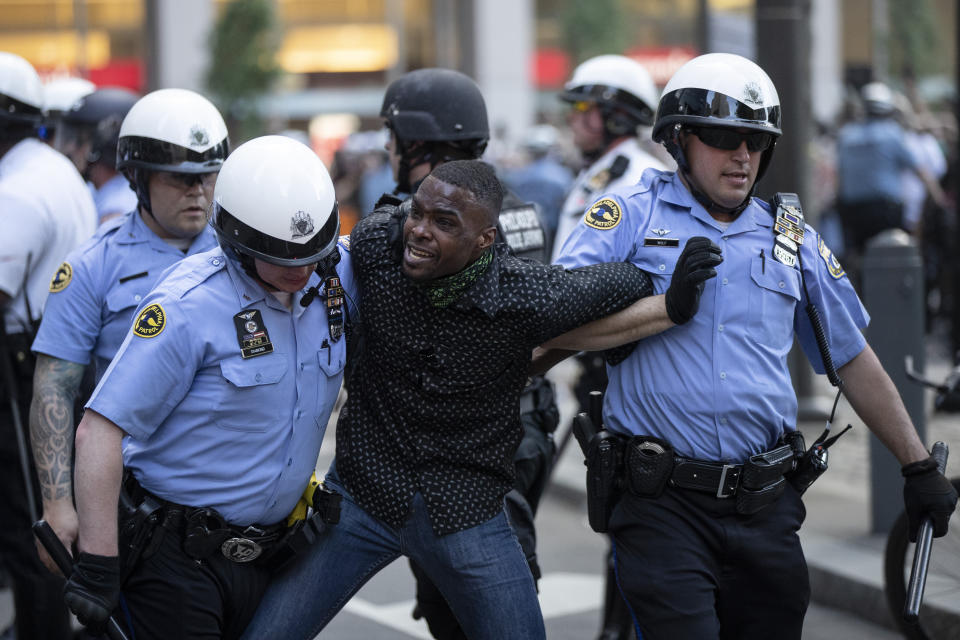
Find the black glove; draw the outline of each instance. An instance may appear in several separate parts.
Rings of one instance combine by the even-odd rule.
[[[716,276],[715,267],[722,262],[721,249],[708,238],[698,236],[689,239],[677,261],[665,299],[666,311],[671,321],[676,325],[684,324],[694,316],[698,308],[705,281]]]
[[[905,478],[904,493],[904,501],[909,523],[909,542],[916,542],[918,531],[922,517],[929,516],[933,524],[933,537],[940,537],[947,533],[949,520],[955,509],[958,497],[956,491],[949,480],[938,471],[936,462],[932,457],[902,467],[902,474]]]
[[[64,600],[69,608],[94,636],[105,632],[107,620],[118,604],[120,592],[120,577],[119,558],[115,556],[101,556],[81,552],[64,589]]]

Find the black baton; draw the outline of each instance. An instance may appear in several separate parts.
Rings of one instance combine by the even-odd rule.
[[[913,624],[917,622],[926,580],[932,545],[933,525],[930,516],[925,516],[920,522],[910,578],[907,588],[907,594],[904,606],[903,619],[908,623]],[[943,442],[936,442],[933,446],[931,454],[937,464],[938,470],[942,475],[945,471],[948,454],[948,446]]]
[[[54,561],[64,576],[68,579],[72,572],[73,562],[69,553],[48,523],[41,518],[32,525],[34,534]],[[126,635],[112,615],[107,620],[106,635],[113,640],[128,640]]]

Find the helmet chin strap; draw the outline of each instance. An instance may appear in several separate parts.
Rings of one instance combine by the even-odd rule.
[[[756,179],[748,194],[740,204],[734,207],[727,207],[715,202],[702,190],[690,171],[690,167],[679,139],[679,130],[675,130],[666,147],[678,164],[678,171],[693,196],[706,211],[737,216],[745,209],[756,190],[757,184]]]

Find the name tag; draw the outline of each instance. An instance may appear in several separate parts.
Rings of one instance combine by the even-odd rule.
[[[679,247],[679,238],[645,237],[643,246],[664,247]]]

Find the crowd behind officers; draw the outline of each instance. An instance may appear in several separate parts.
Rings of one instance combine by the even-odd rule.
[[[763,637],[774,623],[784,637],[799,637],[810,589],[796,531],[803,520],[802,487],[792,472],[805,453],[795,431],[796,403],[784,358],[796,333],[816,369],[826,368],[867,424],[901,461],[913,536],[921,514],[933,516],[935,535],[943,535],[957,496],[926,454],[893,386],[859,332],[869,319],[840,265],[787,193],[771,206],[751,197],[781,133],[777,92],[762,69],[737,55],[713,54],[696,58],[674,75],[658,103],[653,135],[677,161],[677,173],[651,169],[617,186],[629,169],[658,163],[628,158],[638,125],[648,123],[657,96],[625,58],[604,55],[578,66],[563,98],[572,104],[571,129],[590,166],[572,187],[567,201],[581,201],[554,267],[516,258],[539,225],[511,238],[521,219],[504,222],[503,189],[489,166],[477,161],[489,134],[484,104],[473,81],[447,69],[412,72],[387,89],[382,114],[392,135],[387,150],[403,199],[387,199],[338,246],[339,217],[331,180],[317,156],[300,143],[270,135],[244,144],[227,160],[226,128],[211,104],[191,91],[161,90],[139,99],[96,91],[74,106],[74,130],[60,122],[60,146],[78,166],[35,139],[44,104],[35,71],[16,55],[0,54],[0,216],[11,217],[0,250],[5,352],[19,365],[3,381],[19,398],[5,397],[4,429],[18,427],[35,380],[30,426],[45,516],[78,557],[65,598],[80,620],[97,628],[114,611],[137,637],[240,636],[266,592],[247,637],[313,637],[387,558],[408,555],[446,609],[447,627],[429,626],[438,638],[544,637],[529,554],[503,503],[521,476],[522,399],[532,347],[605,349],[636,341],[605,367],[611,381],[602,420],[623,448],[625,493],[608,505],[620,593],[643,637]],[[15,433],[4,439],[4,510],[11,511],[2,551],[14,583],[18,633],[24,637],[65,637],[68,622],[57,579],[42,571],[31,544],[25,449]],[[103,157],[118,136],[117,170],[136,196],[135,208],[92,232],[93,204],[76,169],[117,181]],[[356,339],[347,404],[339,416],[337,456],[323,486],[309,480],[345,369],[347,338]],[[71,499],[72,400],[91,359],[102,376],[77,435],[77,516]],[[813,339],[817,330],[798,309],[809,301],[820,309],[837,372]],[[466,568],[483,553],[497,558],[490,572],[467,580]],[[445,97],[475,100],[438,102],[429,87],[438,78],[451,82]],[[39,358],[35,376],[28,347],[45,301],[48,305],[33,350]],[[752,536],[748,550],[724,542],[732,532]],[[424,104],[404,102],[426,88]]]

